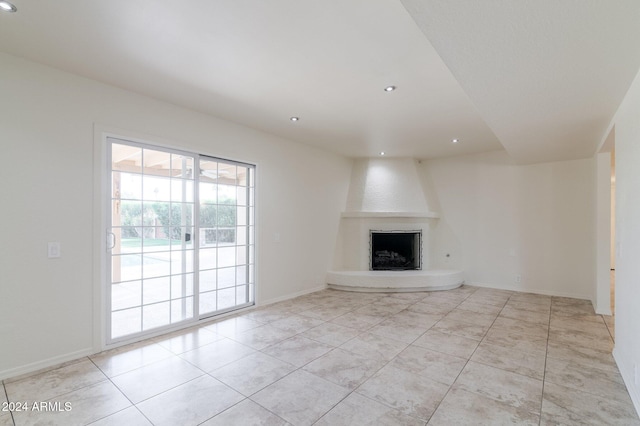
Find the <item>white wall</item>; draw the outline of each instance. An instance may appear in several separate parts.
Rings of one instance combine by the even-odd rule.
[[[92,229],[94,176],[93,156],[94,124],[125,129],[133,133],[150,135],[149,143],[157,139],[206,154],[258,163],[257,212],[258,302],[265,302],[323,286],[325,274],[329,267],[341,212],[345,204],[351,167],[349,160],[222,120],[32,63],[0,53],[0,143],[2,164],[0,168],[0,217],[2,241],[0,248],[0,379],[89,353],[94,349],[94,289],[93,252],[101,249]],[[46,259],[48,241],[59,241],[62,245],[62,259]],[[280,243],[273,241],[276,233],[280,233]]]
[[[418,212],[425,213],[430,210],[419,180],[416,168],[416,160],[409,158],[362,158],[354,161],[349,192],[345,211],[352,212]]]
[[[637,411],[640,413],[640,357],[640,261],[640,178],[640,73],[635,79],[614,118],[615,132],[615,165],[616,183],[615,187],[616,257],[615,266],[616,270],[615,303],[616,324],[615,331],[616,336],[614,355]]]
[[[437,252],[432,267],[450,267],[464,269],[468,283],[493,287],[588,299],[592,299],[595,287],[595,189],[596,169],[595,160],[591,159],[517,166],[503,150],[488,153],[423,161],[420,168],[424,180],[436,193],[441,217],[432,232]],[[521,276],[521,282],[516,282],[516,276]]]

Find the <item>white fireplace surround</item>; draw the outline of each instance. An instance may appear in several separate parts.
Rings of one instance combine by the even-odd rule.
[[[451,289],[459,286],[464,282],[463,271],[450,269],[430,269],[430,263],[436,249],[431,233],[438,223],[439,213],[430,210],[430,205],[420,182],[415,160],[406,158],[395,159],[391,158],[381,159],[357,159],[353,168],[346,209],[341,218],[339,241],[336,246],[336,263],[334,270],[327,272],[326,281],[330,288],[355,291],[426,291]],[[397,271],[370,271],[370,230],[383,231],[403,231],[422,230],[421,270]]]

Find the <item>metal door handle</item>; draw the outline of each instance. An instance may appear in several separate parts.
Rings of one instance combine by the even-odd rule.
[[[107,235],[111,237],[111,240],[112,242],[110,246],[108,244],[107,250],[111,250],[115,247],[116,243],[116,237],[114,233],[112,232],[107,232]]]

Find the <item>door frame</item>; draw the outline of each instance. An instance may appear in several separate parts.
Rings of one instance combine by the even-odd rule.
[[[163,333],[182,326],[190,326],[196,323],[198,318],[195,314],[198,301],[198,297],[195,275],[198,270],[198,261],[196,256],[198,240],[198,235],[194,231],[192,236],[193,252],[192,274],[194,278],[192,307],[193,313],[192,317],[176,323],[171,323],[153,328],[146,332],[143,328],[138,332],[114,338],[112,336],[112,325],[113,321],[109,316],[112,312],[112,299],[113,271],[112,264],[114,256],[112,251],[117,239],[113,231],[113,207],[111,203],[113,196],[111,192],[111,183],[113,178],[112,161],[112,152],[109,148],[114,144],[119,144],[138,148],[142,150],[161,151],[171,155],[177,154],[193,158],[194,170],[198,170],[196,165],[201,155],[178,149],[169,148],[116,136],[106,136],[107,156],[106,160],[107,168],[107,191],[103,196],[110,201],[106,203],[106,220],[105,237],[107,241],[105,258],[110,260],[105,262],[106,268],[106,293],[105,297],[106,305],[106,315],[105,320],[107,345],[117,344],[118,342],[133,339],[144,339],[153,331]],[[198,198],[196,180],[192,178],[193,186],[193,215],[192,219],[194,230],[198,221],[198,210],[195,202]],[[141,286],[140,315],[141,325],[144,324],[144,278],[141,273],[139,281]],[[155,175],[144,173],[144,166],[141,165],[142,174],[141,185],[144,181],[144,177],[155,178]],[[141,240],[141,262],[145,256],[153,253],[142,250],[143,244]],[[108,249],[109,235],[113,235],[114,241],[114,246]],[[139,203],[154,201],[141,198]],[[170,243],[169,259],[174,249]],[[173,274],[169,273],[170,282]],[[168,300],[170,308],[172,300]],[[184,252],[184,247],[179,251]],[[122,240],[121,234],[118,239]]]
[[[171,325],[161,330],[151,332],[143,336],[137,335],[131,338],[108,343],[107,316],[108,312],[107,288],[108,274],[105,250],[107,246],[107,235],[105,231],[108,225],[107,200],[110,186],[109,179],[110,175],[107,162],[109,144],[107,138],[114,138],[179,151],[185,151],[185,147],[178,146],[174,141],[148,134],[97,123],[93,124],[93,230],[92,234],[93,248],[92,258],[93,262],[92,282],[93,296],[93,331],[92,346],[95,353],[144,340],[196,325],[216,321],[243,311],[251,310],[259,305],[259,259],[258,250],[259,208],[259,162],[251,159],[240,160],[227,156],[223,160],[252,165],[254,169],[254,284],[253,304],[213,316],[199,317],[194,314],[195,321],[185,324]],[[220,154],[214,155],[199,147],[194,149],[186,147],[204,156],[220,159]]]

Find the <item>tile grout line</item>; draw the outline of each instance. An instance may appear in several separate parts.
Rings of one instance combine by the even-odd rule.
[[[98,369],[105,377],[105,378],[92,383],[87,384],[70,390],[66,392],[52,396],[43,401],[48,402],[55,399],[59,399],[65,396],[78,391],[99,385],[111,380],[101,371],[98,367]],[[33,376],[44,374],[81,362],[85,358],[93,364],[89,357],[82,357],[72,364],[62,366],[58,367],[39,373],[34,374]],[[32,376],[28,376],[11,383],[15,383],[28,378]],[[9,399],[8,394],[5,387],[5,394],[8,401]],[[13,412],[10,412],[13,418],[15,423]]]
[[[549,352],[550,333],[550,329],[551,325],[549,320],[549,336],[547,339],[547,351],[545,357],[545,368],[543,378],[543,391],[542,402],[544,402],[544,389],[546,385],[546,367],[549,356],[548,352]],[[571,390],[583,392],[587,394],[591,395],[595,397],[602,398],[602,396],[586,390],[569,387]],[[553,310],[553,296],[552,301],[550,313],[550,320]],[[540,418],[542,418],[542,403],[541,406],[541,413]],[[599,315],[603,321],[602,315]],[[563,386],[562,384],[558,386]],[[606,321],[605,324],[606,327]]]
[[[603,321],[612,340],[615,347],[615,340],[614,333],[613,335],[611,329],[609,326],[607,322],[604,318],[604,315],[599,315]],[[613,318],[613,315],[612,316]]]
[[[550,302],[549,317],[549,321],[547,327],[547,338],[545,354],[545,362],[543,371],[542,388],[542,392],[540,402],[540,407],[539,420],[538,425],[540,426],[542,423],[542,419],[544,398],[544,394],[546,382],[547,361],[548,357],[550,336],[550,326],[551,314],[553,310],[553,297],[551,297]]]
[[[99,419],[96,419],[94,422],[118,413],[126,409],[131,407],[135,407],[152,425],[154,423],[149,420],[145,414],[140,411],[136,404],[113,382],[112,378],[107,375],[90,357],[85,357],[104,375],[105,379],[100,381],[68,392],[69,393],[92,386],[98,383],[109,381],[130,403],[132,405],[121,410],[117,411]],[[184,383],[179,384],[156,395],[154,395],[140,402],[143,402],[154,397],[162,394],[192,381],[202,377],[206,375],[214,379],[215,380],[220,381],[214,377],[208,372],[201,369],[196,365],[186,360],[179,355],[181,354],[176,354],[172,352],[171,356],[182,360],[188,363],[199,370],[203,372],[203,374],[199,376]],[[325,355],[327,355],[323,354],[316,358],[315,358],[304,365],[299,367],[277,380],[279,381],[283,379],[293,373],[297,371],[303,370],[304,366]],[[251,347],[235,340],[232,338],[226,336],[222,336],[238,344],[245,346],[258,352],[266,355],[271,356],[271,355],[266,354],[262,351],[267,348],[264,348],[259,350]],[[345,397],[332,407],[319,418],[321,418],[334,408],[335,406],[354,392],[355,392],[355,388],[354,390],[349,392]],[[232,363],[247,357],[252,354],[247,354],[243,356],[220,367],[221,368]],[[301,335],[305,331],[303,331],[281,341],[274,343],[274,345],[282,342],[287,340],[295,336]],[[376,302],[372,302],[359,306],[355,309],[350,310],[343,315],[365,306],[369,305]],[[373,325],[368,328],[364,330],[355,330],[360,332],[359,335],[367,332],[376,325]],[[130,371],[134,371],[138,369],[147,366],[145,365],[139,367],[129,371],[128,371],[113,377],[117,377],[123,374],[129,373]],[[238,402],[239,403],[247,399],[250,399],[252,402],[257,403],[249,398],[250,396],[243,398],[243,400]],[[340,347],[335,347],[326,353],[329,353]],[[260,325],[265,325],[269,324],[274,321],[266,322]],[[157,363],[164,360],[158,360],[148,365]],[[263,407],[268,411],[277,416],[276,414],[267,409],[268,408]],[[258,392],[265,388],[263,388],[251,394],[253,395]],[[333,383],[321,377],[319,378],[328,382]],[[232,389],[242,395],[242,393],[236,390],[229,386]],[[359,336],[355,336],[348,340],[352,340]],[[323,324],[329,323],[331,321],[324,321]],[[154,344],[158,344],[158,342],[154,341]],[[50,371],[58,369],[55,368],[50,370]],[[62,368],[65,366],[60,366],[58,368]],[[386,366],[391,360],[384,365]],[[169,359],[172,357],[168,357],[165,359]],[[220,382],[227,386],[227,384]],[[12,415],[12,421],[13,419],[13,412]],[[230,406],[226,409],[231,408]],[[210,343],[215,343],[214,341]],[[322,341],[318,343],[323,343]],[[258,405],[262,407],[259,403]],[[416,303],[411,304],[410,306]],[[59,396],[66,395],[64,394]],[[268,347],[273,345],[269,345]],[[221,413],[215,414],[217,415]],[[6,395],[6,388],[5,393]]]
[[[359,334],[351,338],[344,342],[339,346],[334,347],[329,351],[310,361],[297,369],[296,371],[302,370],[319,378],[323,380],[336,385],[341,386],[341,385],[335,383],[322,377],[318,376],[311,372],[304,370],[304,367],[314,361],[336,350],[337,349],[341,349],[341,346],[350,341],[355,339],[361,335],[366,333],[380,323],[374,324],[363,330],[355,329],[354,330],[359,332]],[[338,405],[346,399],[352,394],[356,393],[357,389],[362,385],[362,383],[352,390],[351,390],[342,398],[334,404],[327,410],[317,419],[312,423],[315,424],[319,421],[335,408]],[[359,309],[363,307],[371,305],[380,300],[381,298],[366,304],[355,307],[347,312],[332,319],[324,322],[324,324],[330,323],[332,320],[348,314],[354,312]],[[388,365],[393,361],[397,355],[395,355],[372,374],[365,379],[365,383],[368,380]],[[409,307],[405,308],[400,311],[393,314],[394,315],[406,310],[411,306],[419,302],[414,302],[409,304]],[[344,349],[341,350],[351,353],[355,355],[359,355]],[[365,395],[357,394],[364,397],[370,399]],[[423,335],[419,335],[414,341],[418,339],[418,338]],[[387,317],[393,315],[390,314],[385,316]],[[277,381],[282,380],[285,376]],[[292,372],[286,375],[292,374],[294,372]],[[394,409],[392,406],[388,408]],[[411,345],[410,342],[407,347]],[[324,343],[323,341],[318,343]],[[314,340],[313,338],[309,340]],[[400,343],[405,343],[404,341]],[[375,401],[379,403],[379,401]],[[349,326],[343,326],[348,327]]]
[[[340,346],[336,346],[327,352],[317,357],[305,364],[299,367],[288,373],[274,382],[267,385],[258,390],[245,398],[256,404],[276,416],[282,419],[278,414],[274,413],[266,407],[263,406],[250,397],[254,395],[268,387],[284,379],[294,373],[298,371],[303,371],[312,375],[331,384],[336,384],[326,379],[325,379],[305,370],[304,371],[304,367],[314,361],[340,348]],[[308,329],[296,334],[295,335],[281,341],[277,342],[262,349],[257,351],[265,355],[270,356],[283,362],[286,362],[264,352],[264,350],[270,347],[290,339],[296,336],[301,336],[302,334],[311,329]],[[316,423],[330,412],[334,408],[343,401],[355,391],[355,389],[347,394],[339,401],[326,411],[317,419],[312,423]],[[336,317],[326,321],[323,321],[323,324],[317,325],[319,326],[331,323],[331,324],[340,325],[331,322],[332,320],[352,312],[364,306],[367,306],[375,302],[371,302],[366,304],[358,306]],[[360,335],[364,333],[374,327],[374,325],[364,330],[359,330],[353,329],[359,332],[359,334],[353,337],[342,343],[343,344],[356,338]],[[308,338],[308,339],[318,343],[327,344],[327,343]],[[292,313],[292,314],[301,316],[297,313],[296,313]],[[226,411],[232,407],[229,407]]]
[[[367,381],[373,377],[383,369],[389,365],[405,350],[419,339],[427,332],[433,328],[440,320],[439,320],[430,327],[423,333],[417,337],[402,350],[397,354],[387,361],[379,368],[372,374],[368,376],[365,380],[352,390],[343,398],[335,404],[313,423],[314,425],[318,422],[343,401],[351,395],[355,393],[360,396],[368,399],[374,402],[381,404],[406,416],[417,420],[422,421],[422,419],[403,413],[393,407],[391,407],[384,403],[371,398],[366,395],[361,394],[356,391]],[[412,306],[420,302],[418,301],[412,303],[406,308],[392,315],[395,315],[401,312],[408,310]],[[377,325],[376,323],[361,333],[359,334],[363,334]],[[358,337],[359,335],[348,340],[350,341]],[[426,425],[428,423],[429,419],[423,423]],[[467,296],[463,301],[467,299],[470,296]],[[456,307],[460,305],[463,302],[460,302]],[[406,342],[400,342],[404,344]],[[343,349],[348,352],[350,351]],[[338,349],[338,347],[333,349]],[[371,304],[375,302],[369,303]]]
[[[571,386],[567,386],[563,384],[551,382],[552,384],[570,389],[573,391],[581,392],[598,398],[607,398],[600,394],[592,392],[591,390],[581,389]],[[543,387],[546,382],[546,367],[547,359],[549,358],[561,360],[561,358],[556,358],[548,355],[548,347],[550,340],[550,336],[547,340],[547,354],[545,357],[545,370]],[[573,344],[559,342],[564,346],[567,346],[573,349]],[[598,367],[592,367],[592,368],[603,371]],[[611,352],[607,350],[606,353],[611,355]],[[571,363],[575,363],[575,361],[566,361]],[[550,334],[550,323],[549,325],[549,336]],[[594,315],[602,317],[600,316],[602,315],[596,314]],[[616,363],[615,367],[619,371]],[[569,332],[574,330],[568,329]],[[584,347],[582,346],[576,345],[579,347]]]
[[[274,382],[265,386],[254,392],[250,396],[245,396],[243,393],[229,385],[216,378],[209,373],[205,373],[210,377],[226,386],[243,396],[244,398],[236,403],[228,407],[222,411],[207,419],[200,423],[199,425],[204,423],[216,417],[238,405],[243,402],[247,400],[259,406],[267,411],[272,414],[285,421],[282,417],[265,407],[250,398],[272,384],[277,382],[283,379],[298,370],[293,370]]]
[[[355,339],[361,335],[368,332],[377,325],[380,323],[372,325],[364,330],[360,330],[354,329],[360,333],[344,342],[339,346],[335,347],[328,352],[313,360],[301,367],[295,371],[301,370],[307,365],[316,360],[337,349],[354,354],[354,355],[359,355],[342,348],[341,350],[341,346],[350,341]],[[357,389],[362,385],[360,383],[357,387],[347,393],[343,398],[338,401],[322,414],[319,418],[315,420],[312,424],[315,424],[328,414],[337,406],[345,400],[351,395],[355,393]],[[359,306],[355,309],[353,309],[337,317],[332,319],[332,320],[348,314],[354,312],[362,307],[371,305],[382,298],[380,298],[375,301]],[[368,377],[367,377],[363,383],[367,381],[385,367],[392,361],[390,359],[381,367]],[[314,374],[305,370],[304,371],[330,383],[336,384],[326,379],[318,376]],[[325,322],[325,324],[330,322],[331,320]],[[392,316],[390,314],[385,317]],[[337,384],[335,385],[342,386]],[[396,357],[394,356],[392,359]],[[365,397],[367,396],[361,395]]]
[[[305,366],[318,359],[340,348],[344,344],[356,338],[362,334],[366,332],[375,326],[374,324],[368,328],[361,330],[353,329],[360,333],[344,342],[339,346],[334,347],[328,352],[317,357],[302,366],[291,372],[279,379],[274,384],[297,371],[303,370]],[[350,391],[341,399],[333,405],[327,410],[317,419],[312,423],[314,424],[324,417],[339,404],[355,392],[356,389]],[[370,305],[375,302],[371,302],[366,304],[362,305],[348,311],[343,314],[324,322],[323,324],[329,324],[327,323],[336,324],[330,322],[335,319],[353,312],[358,309],[362,307]],[[326,379],[325,379],[305,370],[304,371],[330,383],[336,384]],[[314,340],[316,339],[309,338],[309,339],[319,343],[327,344],[326,343]],[[261,389],[262,390],[271,385],[268,385]],[[258,402],[252,401],[262,407]],[[305,332],[297,333],[296,336],[301,334]],[[265,406],[264,408],[271,412]],[[258,391],[251,395],[253,395],[260,391]],[[265,352],[259,351],[263,353]]]
[[[9,399],[4,380],[2,380],[1,382],[0,380],[0,384],[2,384],[2,389],[6,400],[8,404],[9,400]],[[11,418],[12,422],[14,426],[16,425],[15,419],[12,411],[9,410],[9,414]]]
[[[204,423],[221,414],[229,410],[239,404],[247,400],[248,400],[262,408],[277,417],[285,421],[282,417],[250,398],[254,395],[268,387],[280,381],[294,373],[294,372],[302,370],[304,366],[312,362],[314,362],[317,357],[302,366],[297,367],[274,382],[267,385],[257,390],[250,395],[246,396],[241,392],[225,383],[212,376],[210,371],[205,373],[205,374],[245,397],[236,403],[210,418],[203,421],[200,424]],[[223,336],[237,343],[250,348],[261,354],[272,357],[281,361],[286,362],[264,352],[265,349],[283,342],[297,336],[301,336],[304,332],[309,330],[304,330],[292,336],[274,343],[273,344],[261,349],[256,349],[237,341],[231,337]],[[252,354],[247,354],[218,368],[224,367],[249,356]],[[291,315],[304,316],[296,312],[290,312]],[[318,326],[329,323],[331,321],[323,321],[323,323],[318,325]],[[270,324],[275,321],[270,321],[260,325],[265,325]],[[308,339],[318,343],[323,343],[310,338]],[[333,347],[328,353],[336,349],[338,347]],[[319,358],[327,354],[323,354],[318,357]],[[326,413],[319,417],[322,418]],[[330,411],[333,407],[329,411]]]
[[[348,396],[354,393],[365,383],[389,365],[405,350],[421,337],[424,333],[423,333],[415,339],[410,343],[401,351],[390,359],[383,365],[372,374],[368,377],[347,395]],[[379,403],[399,412],[400,411],[381,402],[382,401],[377,401],[365,395],[358,393],[358,395]],[[411,304],[408,306],[410,307],[420,302],[415,302]],[[425,333],[430,330],[437,322],[430,327],[430,328],[425,331]],[[405,416],[418,419],[417,418],[409,415]],[[401,312],[409,309],[406,308],[399,312]],[[370,326],[369,330],[376,326],[375,325],[371,327]],[[330,411],[329,409],[325,415]],[[345,397],[343,400],[347,398]]]
[[[295,369],[280,378],[274,382],[261,388],[255,392],[248,396],[244,396],[241,392],[237,391],[232,387],[217,379],[211,374],[214,370],[208,372],[194,364],[181,357],[186,351],[179,354],[166,348],[171,353],[171,357],[167,357],[166,359],[176,358],[187,363],[204,373],[184,383],[179,384],[139,402],[143,402],[203,377],[208,376],[221,383],[237,392],[245,398],[219,412],[210,418],[203,421],[206,422],[227,411],[248,399],[250,401],[256,404],[278,418],[283,419],[282,417],[251,399],[255,394],[263,390],[272,384],[277,382],[289,376],[294,373],[301,371],[306,372],[324,381],[335,385],[342,386],[334,382],[303,369],[308,365],[318,359],[339,349],[353,354],[357,354],[342,348],[343,345],[367,333],[371,333],[371,330],[376,327],[379,323],[370,325],[362,330],[358,329],[353,329],[357,334],[336,346],[330,345],[329,344],[303,335],[306,331],[316,328],[314,327],[301,331],[291,336],[259,350],[244,344],[226,336],[218,335],[230,340],[242,346],[246,346],[255,351],[216,368],[220,368],[238,361],[256,353],[260,353],[272,357],[274,355],[265,354],[264,350],[270,347],[281,343],[295,337],[302,337],[318,343],[333,346],[328,352],[314,358],[301,366],[295,366]],[[445,314],[436,314],[441,318],[424,332],[417,337],[410,343],[401,342],[406,346],[386,361],[377,369],[371,374],[367,374],[366,378],[357,386],[352,391],[343,386],[348,391],[344,397],[324,411],[322,415],[312,423],[318,422],[327,415],[344,401],[359,390],[362,385],[392,363],[407,349],[439,323],[453,310],[458,309],[466,311],[461,305],[470,300],[473,296],[478,294],[478,288],[466,294],[462,294],[459,302]],[[454,380],[438,403],[425,424],[428,423],[441,406],[442,402],[447,398],[456,382],[472,360],[480,345],[486,341],[486,337],[502,314],[509,305],[510,302],[515,301],[514,295],[518,293],[511,292],[499,311],[478,342]],[[94,386],[103,383],[107,380],[129,401],[131,405],[108,415],[92,421],[92,423],[119,413],[131,407],[136,407],[139,413],[152,424],[153,424],[127,396],[122,391],[113,381],[111,377],[107,376],[91,357],[83,357],[90,361],[106,378],[106,380],[102,380],[65,393],[49,399],[55,399],[76,391]],[[542,419],[545,387],[546,387],[546,370],[549,358],[550,342],[550,323],[554,310],[553,296],[550,303],[546,325],[547,333],[543,374],[542,381],[542,392],[540,399],[539,419],[538,424],[542,425]],[[337,317],[323,322],[316,327],[329,324],[350,328],[350,327],[330,322],[342,316],[350,314],[364,307],[369,306],[384,299],[380,298],[366,303],[363,305],[351,306],[349,311]],[[419,303],[423,302],[429,297],[427,296],[419,300],[405,299],[408,305],[400,311],[385,316],[381,323],[393,316],[405,312],[415,312],[410,310],[414,306]],[[362,394],[358,393],[358,395],[371,401],[376,402],[411,418],[417,419],[422,422],[424,420],[402,412],[395,408],[388,405],[381,401],[372,398]],[[6,399],[9,400],[5,381],[0,381]],[[599,315],[600,322],[604,322],[607,327],[608,333],[612,340],[611,330],[607,325],[602,315]],[[211,342],[204,345],[192,348],[189,350],[195,350],[214,343]],[[308,318],[296,312],[292,312],[286,311],[291,315],[301,316]],[[47,370],[53,371],[66,366],[62,365],[58,367]],[[512,373],[521,375],[525,377],[531,377],[524,374],[513,371]],[[590,392],[582,391],[600,398],[600,395]],[[446,354],[435,349],[424,348],[430,350],[440,353]],[[14,425],[16,421],[11,412],[11,418]],[[480,364],[488,365],[494,368],[499,368],[480,362]],[[272,321],[260,325],[271,324]],[[154,364],[160,361],[155,361],[150,364]],[[81,358],[76,361],[79,362],[84,358]],[[137,368],[142,368],[146,365],[144,365]],[[557,309],[562,309],[562,305]],[[152,343],[159,344],[157,341]],[[384,337],[383,334],[378,337]],[[286,362],[283,359],[279,361]],[[436,300],[436,304],[440,302]],[[197,325],[194,329],[198,329]],[[437,380],[429,379],[437,382]],[[552,360],[556,358],[551,357]],[[129,371],[137,370],[135,369]]]
[[[135,409],[153,425],[153,422],[143,413],[139,409],[136,404],[134,404],[131,400],[112,380],[112,378],[107,375],[90,357],[89,359],[93,364],[107,379],[131,404],[131,406],[118,411],[107,415],[103,417],[92,422],[93,423],[100,420],[125,410],[131,407],[135,407]]]
[[[481,340],[476,347],[463,366],[460,371],[456,376],[452,383],[448,388],[444,395],[440,400],[424,425],[428,425],[428,424],[433,416],[437,411],[450,392],[458,378],[462,373],[462,372],[466,366],[477,349],[482,340]],[[450,312],[457,308],[479,290],[476,289],[473,293],[470,294],[454,307]],[[446,313],[441,320],[447,315]],[[490,326],[487,330],[488,333]],[[486,331],[483,336],[486,335]]]
[[[131,406],[110,414],[102,418],[105,418],[129,408],[134,407],[153,425],[154,423],[139,409],[137,404],[144,402],[184,385],[203,377],[208,376],[228,387],[244,396],[242,393],[232,388],[214,377],[208,372],[202,369],[196,365],[184,359],[178,354],[172,352],[172,356],[187,363],[204,373],[183,383],[178,384],[157,394],[151,396],[137,403],[133,403],[133,401],[113,382],[111,377],[107,376],[105,372],[91,360],[94,365],[102,372],[113,385],[131,404]],[[157,363],[172,358],[170,357],[161,360],[155,361],[149,364],[141,366],[137,368],[121,374],[112,377],[118,377],[122,375]],[[252,354],[247,354],[231,362],[233,362],[244,358]],[[239,403],[249,398],[245,397],[243,400],[238,402]],[[223,365],[219,368],[225,367]],[[210,344],[216,342],[211,342]],[[101,420],[98,419],[94,421]],[[202,347],[207,345],[203,345]]]
[[[438,406],[434,412],[435,413],[442,402],[446,397],[449,393],[455,382],[462,373],[464,369],[471,360],[473,356],[486,337],[486,336],[491,329],[502,312],[507,306],[513,294],[511,294],[504,304],[492,323],[488,328],[483,337],[470,356],[464,366],[456,377],[456,378],[443,398],[438,405]],[[473,361],[494,368],[501,369],[497,367],[476,361]],[[531,378],[528,376],[515,372],[510,372],[524,377]],[[472,296],[470,294],[465,300]],[[549,337],[547,332],[547,342]],[[546,361],[546,352],[545,354],[545,363]],[[507,369],[502,371],[508,371]],[[548,328],[550,326],[547,326],[547,330]],[[459,303],[462,304],[463,302]],[[544,380],[543,383],[544,385]]]
[[[185,351],[180,354],[172,353],[173,356],[189,364],[195,368],[203,372],[203,374],[188,381],[175,386],[160,393],[152,396],[140,402],[143,402],[179,387],[188,383],[196,380],[205,376],[207,376],[220,383],[237,393],[243,396],[243,399],[232,405],[228,407],[224,410],[216,414],[212,417],[204,420],[201,424],[219,415],[241,403],[247,400],[249,400],[263,408],[279,418],[282,418],[267,408],[259,404],[251,399],[251,396],[254,395],[265,388],[270,385],[267,385],[248,396],[246,396],[241,392],[229,385],[223,382],[215,377],[210,373],[215,370],[207,371],[202,369],[197,365],[179,356],[190,351]],[[267,348],[264,348],[259,350],[252,347],[236,340],[231,337],[216,333],[218,335],[224,338],[219,340],[227,339],[235,343],[248,348],[254,351],[254,352],[246,354],[234,360],[219,366],[216,370],[224,367],[248,357],[255,353],[260,353],[268,356],[272,356],[267,354],[262,351]],[[152,424],[151,420],[137,407],[137,404],[135,404],[127,397],[134,407]],[[276,382],[283,379],[291,374],[296,371],[297,371],[303,367],[299,367],[295,369],[279,379]],[[274,345],[290,339],[291,338],[299,335],[304,332],[300,332],[288,338],[275,343]],[[195,347],[190,350],[195,350],[217,342],[214,341],[201,346]],[[255,321],[261,324],[255,328],[270,324],[275,321],[271,321],[263,323],[259,321]],[[124,394],[124,392],[117,387],[114,382],[114,385],[120,392]],[[154,364],[160,361],[156,361],[148,365]],[[292,315],[298,315],[294,313],[290,312]],[[249,331],[250,329],[243,331]],[[145,367],[142,366],[138,368]]]

